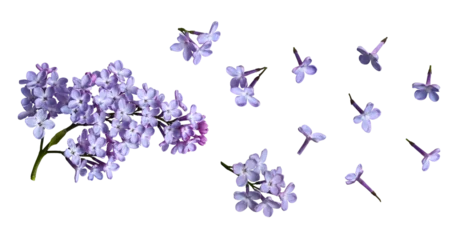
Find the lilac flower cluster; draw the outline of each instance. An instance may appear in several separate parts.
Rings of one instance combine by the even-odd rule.
[[[236,183],[240,187],[246,186],[246,190],[242,192],[235,191],[234,198],[239,201],[235,207],[238,212],[241,212],[248,208],[255,212],[263,211],[264,215],[267,217],[271,217],[273,213],[273,209],[281,208],[285,212],[288,208],[288,204],[293,203],[297,200],[297,196],[293,191],[295,187],[294,183],[289,183],[286,188],[281,166],[276,168],[278,169],[267,170],[267,166],[265,163],[267,156],[267,150],[265,149],[261,152],[261,156],[253,153],[245,163],[239,163],[229,166],[221,162],[223,167],[237,175]],[[264,197],[264,193],[280,197],[280,202],[274,201],[271,196]],[[264,179],[259,182],[261,173]],[[249,191],[249,187],[252,187],[253,191]],[[261,200],[261,202],[257,204],[256,200]],[[260,187],[255,186],[260,184]]]
[[[173,44],[170,48],[170,50],[177,52],[183,51],[183,58],[188,62],[193,55],[193,62],[196,66],[201,60],[202,56],[206,57],[212,54],[212,51],[210,50],[212,43],[218,41],[220,37],[220,32],[216,31],[218,26],[218,21],[214,21],[208,34],[196,31],[188,31],[183,28],[179,28],[180,33],[177,39],[178,43]],[[203,45],[199,46],[189,37],[189,34],[193,34],[198,35],[197,38],[198,43]]]
[[[261,103],[254,96],[254,87],[255,85],[262,75],[267,69],[267,67],[259,68],[245,72],[244,67],[241,65],[234,68],[229,66],[225,69],[229,75],[233,77],[230,82],[231,88],[231,92],[237,95],[235,99],[236,104],[241,107],[246,105],[248,101],[253,107],[258,107]],[[260,71],[262,71],[253,81],[249,86],[247,80],[246,76]]]
[[[59,78],[56,68],[49,68],[48,64],[36,65],[40,73],[28,72],[26,79],[20,81],[24,86],[21,90],[25,98],[20,101],[25,111],[18,114],[18,119],[25,119],[27,126],[35,128],[33,132],[36,139],[41,139],[40,152],[32,174],[32,180],[34,180],[39,162],[48,153],[61,153],[76,171],[75,179],[77,183],[79,175],[84,176],[89,169],[88,180],[103,179],[103,171],[110,180],[113,172],[120,168],[116,161],[123,162],[131,149],[136,149],[141,146],[146,148],[150,147],[150,140],[155,132],[154,127],[158,128],[164,138],[160,145],[164,152],[172,145],[171,154],[178,152],[182,154],[196,150],[196,144],[204,145],[208,139],[204,136],[208,131],[208,126],[205,120],[205,116],[197,112],[197,106],[191,105],[189,113],[184,114],[189,108],[183,103],[183,97],[177,90],[173,100],[165,101],[165,95],[144,83],[141,88],[134,86],[135,80],[130,70],[123,67],[122,61],[118,60],[101,71],[87,72],[81,79],[73,77],[74,86],[67,87],[67,78]],[[43,148],[44,129],[52,129],[55,125],[53,121],[59,114],[69,114],[72,125],[55,135],[49,144]],[[68,139],[68,148],[64,151],[49,151],[50,147],[58,143],[65,134],[77,126],[85,126],[90,128],[83,130],[76,143],[72,138]],[[98,94],[94,96],[91,90],[94,86],[98,86]],[[109,158],[107,162],[99,160],[105,157]],[[139,119],[135,120],[131,117],[138,115]]]

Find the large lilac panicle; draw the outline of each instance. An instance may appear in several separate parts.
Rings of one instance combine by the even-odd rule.
[[[267,165],[264,163],[267,157],[267,150],[265,149],[261,152],[261,156],[253,153],[245,163],[239,163],[229,166],[222,162],[221,163],[222,166],[229,171],[237,175],[236,184],[240,187],[246,186],[246,192],[234,192],[234,198],[239,201],[236,205],[236,209],[239,213],[249,207],[252,211],[257,212],[264,210],[264,215],[270,217],[273,213],[273,209],[280,208],[285,212],[288,208],[288,202],[292,203],[296,202],[297,198],[296,194],[292,192],[296,186],[291,182],[285,189],[284,176],[282,173],[282,168],[278,167],[277,169],[267,170]],[[278,197],[282,202],[280,203],[275,201],[270,197],[265,198],[262,194],[269,194]],[[262,174],[264,180],[259,181],[261,177],[260,174]],[[255,200],[261,199],[261,203],[257,203]],[[249,187],[252,187],[253,191],[249,191]]]

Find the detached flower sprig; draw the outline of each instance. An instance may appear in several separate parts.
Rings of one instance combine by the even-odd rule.
[[[288,208],[288,203],[292,203],[296,202],[297,198],[296,194],[292,192],[296,186],[292,183],[288,184],[284,191],[280,190],[285,187],[284,177],[281,167],[268,171],[265,163],[267,156],[267,150],[265,149],[261,152],[261,156],[253,153],[245,163],[239,163],[229,166],[222,162],[220,163],[224,168],[238,176],[236,182],[239,187],[245,186],[246,188],[245,192],[234,192],[234,198],[239,201],[235,207],[238,212],[242,212],[249,207],[252,211],[257,212],[264,210],[263,212],[266,217],[271,217],[273,213],[273,209],[281,208],[285,212]],[[281,202],[274,201],[270,196],[266,198],[263,195],[264,193],[280,197]],[[265,180],[259,181],[261,173]],[[263,202],[258,203],[254,200],[260,200]],[[254,191],[249,191],[250,186]]]
[[[262,75],[267,69],[267,67],[259,68],[245,72],[244,67],[241,65],[234,68],[229,66],[225,69],[229,75],[233,77],[230,82],[231,88],[231,92],[238,95],[235,99],[236,104],[241,107],[246,105],[248,101],[253,107],[258,107],[261,102],[254,97],[254,87]],[[259,75],[253,80],[249,86],[248,85],[246,76],[249,75],[261,71]]]
[[[406,139],[412,147],[414,147],[422,156],[423,154],[422,165],[422,170],[424,171],[428,170],[428,169],[430,165],[430,161],[434,162],[439,160],[440,158],[440,150],[441,149],[437,148],[430,153],[428,154],[411,141],[407,139]]]
[[[310,65],[312,61],[311,57],[306,57],[302,63],[302,61],[295,47],[294,46],[293,51],[294,53],[296,58],[299,65],[292,70],[293,73],[296,74],[296,82],[300,84],[303,80],[306,74],[310,75],[314,75],[317,71],[317,69],[314,65]]]
[[[356,49],[362,54],[359,56],[359,60],[362,64],[367,65],[371,60],[371,63],[374,69],[378,70],[376,71],[381,71],[382,68],[381,67],[378,61],[379,61],[379,57],[378,54],[377,54],[381,47],[386,43],[387,39],[387,37],[383,39],[374,50],[370,53],[369,53],[361,46],[360,46]]]
[[[371,121],[369,120],[374,120],[378,118],[381,114],[380,110],[376,108],[372,108],[374,107],[373,103],[369,102],[366,106],[365,110],[363,111],[356,103],[352,98],[350,94],[349,94],[351,106],[352,104],[360,114],[361,115],[355,116],[353,120],[355,124],[362,122],[362,128],[365,132],[370,133],[371,131]]]
[[[432,73],[431,68],[431,64],[430,66],[426,82],[426,84],[422,83],[413,83],[412,87],[417,89],[419,89],[415,91],[414,95],[417,100],[422,100],[426,99],[427,95],[428,93],[430,98],[433,102],[437,102],[439,99],[439,95],[436,93],[439,92],[440,86],[436,84],[431,84],[431,75]]]
[[[326,137],[324,134],[320,133],[313,133],[312,135],[312,131],[310,127],[306,125],[304,125],[298,128],[298,129],[306,138],[303,144],[299,150],[298,152],[299,156],[304,150],[310,141],[311,140],[317,143],[326,139]]]
[[[351,173],[346,176],[345,179],[347,180],[345,184],[350,185],[357,181],[362,185],[374,196],[381,202],[381,200],[373,190],[361,179],[361,175],[363,174],[362,166],[363,165],[359,164],[356,169],[355,173]]]

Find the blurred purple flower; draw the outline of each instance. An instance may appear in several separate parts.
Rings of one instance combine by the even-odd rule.
[[[192,56],[194,51],[196,51],[195,43],[194,45],[193,42],[189,37],[188,33],[182,34],[183,33],[179,33],[179,37],[177,39],[179,43],[177,43],[173,44],[170,48],[170,50],[177,52],[179,52],[183,50],[183,57],[187,62]]]
[[[264,209],[264,211],[263,212],[266,217],[271,217],[273,213],[273,209],[277,209],[281,207],[281,204],[277,202],[273,201],[271,197],[264,198],[262,195],[261,198],[262,202],[258,204],[255,208],[255,211],[258,212]]]
[[[241,107],[246,105],[248,101],[253,107],[257,107],[260,105],[260,101],[253,97],[254,95],[254,90],[255,89],[246,87],[243,89],[241,89],[237,87],[235,87],[231,89],[231,92],[237,95],[238,95],[235,99],[236,104]]]
[[[209,33],[203,33],[198,36],[197,40],[199,44],[202,44],[211,41],[215,42],[219,40],[220,34],[221,33],[216,31],[218,27],[218,23],[216,20],[212,25],[210,29]]]
[[[430,161],[434,162],[439,160],[440,158],[440,150],[441,149],[437,148],[428,154],[420,148],[414,143],[406,139],[410,144],[412,146],[424,157],[422,161],[422,170],[424,171],[428,170],[428,169],[430,165]]]
[[[235,88],[239,86],[242,88],[248,87],[247,86],[247,80],[245,76],[244,67],[241,65],[235,68],[231,67],[230,66],[226,68],[227,73],[231,76],[233,77],[231,81],[231,88]]]
[[[234,194],[234,199],[239,201],[236,205],[235,207],[236,211],[241,212],[248,208],[249,207],[254,212],[257,205],[257,204],[258,203],[253,200],[258,200],[261,198],[261,194],[259,192],[253,191],[249,191],[249,187],[250,186],[246,185],[246,191],[244,192],[237,192],[237,190]]]
[[[381,202],[380,198],[379,198],[373,190],[361,179],[361,175],[363,174],[362,166],[363,165],[359,164],[356,169],[355,173],[351,173],[346,176],[345,179],[347,180],[345,184],[350,185],[357,181],[362,185],[374,196]]]
[[[427,96],[428,93],[430,98],[433,102],[437,102],[439,99],[439,95],[436,93],[439,92],[440,86],[436,84],[431,84],[431,76],[432,72],[431,70],[431,66],[430,66],[427,79],[426,84],[422,83],[413,83],[412,87],[417,89],[419,89],[415,91],[414,95],[417,100],[424,100]]]

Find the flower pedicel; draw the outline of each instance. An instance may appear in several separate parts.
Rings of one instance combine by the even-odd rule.
[[[241,107],[246,105],[248,101],[253,107],[258,107],[261,103],[254,96],[254,87],[257,82],[260,78],[263,73],[267,70],[267,67],[259,68],[245,72],[244,67],[241,65],[234,68],[229,66],[225,69],[229,75],[233,77],[230,82],[231,88],[231,92],[238,95],[235,99],[236,104]],[[253,81],[248,87],[248,85],[246,76],[260,71],[262,71]]]
[[[362,185],[373,195],[381,202],[381,200],[371,188],[361,179],[361,175],[363,174],[362,166],[360,163],[357,167],[356,171],[357,172],[348,174],[345,178],[347,180],[345,184],[350,185],[357,181]]]
[[[362,128],[365,132],[370,133],[371,131],[371,121],[369,120],[374,120],[378,118],[381,114],[380,110],[372,107],[374,106],[371,102],[367,104],[367,105],[364,111],[358,106],[352,98],[350,94],[349,93],[350,98],[350,102],[357,110],[360,114],[361,115],[355,116],[353,120],[355,124],[362,122]]]
[[[412,87],[417,89],[419,89],[415,91],[414,95],[417,100],[422,100],[426,99],[427,95],[429,93],[429,97],[433,102],[437,102],[439,99],[437,92],[439,92],[440,86],[436,84],[431,84],[431,75],[432,73],[431,68],[431,64],[428,73],[426,84],[420,83],[413,83]]]
[[[371,60],[371,63],[374,69],[378,70],[376,71],[381,71],[382,68],[381,67],[378,61],[379,61],[379,57],[377,54],[381,47],[386,43],[387,39],[387,36],[386,38],[382,40],[374,50],[370,53],[369,53],[362,47],[360,46],[356,49],[362,54],[359,56],[359,60],[362,64],[367,65]]]
[[[299,66],[295,67],[292,71],[296,76],[296,82],[300,84],[303,80],[306,74],[310,75],[314,75],[317,71],[317,69],[314,65],[310,65],[312,61],[311,57],[306,57],[302,63],[302,61],[297,51],[294,46],[293,51],[294,53],[298,62]]]
[[[407,139],[406,139],[409,143],[412,146],[424,157],[422,161],[422,170],[424,171],[428,170],[428,169],[430,165],[430,161],[434,162],[440,159],[440,150],[441,149],[437,148],[430,153],[428,154],[420,148],[414,143]]]

